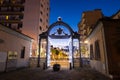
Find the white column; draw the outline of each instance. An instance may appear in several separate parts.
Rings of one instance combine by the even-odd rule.
[[[70,62],[73,67],[72,55],[72,39],[70,37],[69,49],[69,64]]]
[[[49,40],[50,40],[48,36],[48,48],[47,59],[47,66],[50,66],[50,51],[51,53],[50,46],[51,48],[50,44],[50,41]]]

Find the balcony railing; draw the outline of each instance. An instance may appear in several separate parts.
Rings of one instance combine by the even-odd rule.
[[[25,0],[14,0],[16,1],[12,0],[5,0],[1,3],[4,4],[21,4],[25,3]]]
[[[16,4],[6,3],[4,4],[0,4],[0,7],[24,7],[24,5],[22,4],[14,3]]]
[[[13,11],[9,12],[5,11],[7,12],[0,12],[0,15],[24,15],[23,12],[11,12]]]
[[[16,4],[17,3],[21,3],[21,4],[25,3],[25,0],[17,0]]]
[[[13,9],[3,8],[5,9],[0,9],[0,12],[20,12],[24,11],[24,8],[11,8]]]
[[[0,20],[0,23],[22,23],[22,21],[20,20]]]

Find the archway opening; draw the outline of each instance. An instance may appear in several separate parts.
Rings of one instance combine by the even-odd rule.
[[[61,25],[57,25],[55,26],[50,30],[48,40],[48,47],[49,45],[48,52],[49,50],[48,54],[48,58],[47,61],[48,61],[47,65],[49,66],[53,66],[55,64],[60,64],[62,68],[68,68],[70,67],[70,63],[72,63],[72,46],[71,48],[72,44],[71,45],[72,41],[71,33],[65,26]]]
[[[80,35],[76,32],[73,31],[69,25],[61,21],[58,21],[56,22],[51,25],[50,26],[48,29],[48,31],[44,32],[41,34],[40,35],[39,44],[39,48],[38,63],[38,67],[40,66],[41,52],[41,41],[42,39],[46,39],[46,55],[45,55],[46,57],[43,63],[46,65],[43,65],[47,67],[46,68],[53,65],[53,64],[57,64],[56,63],[61,65],[61,67],[71,68],[75,68],[74,67],[76,61],[74,57],[79,54],[79,58],[77,63],[79,64],[78,67],[80,64],[79,65],[80,61],[80,55],[81,57],[80,52]],[[77,46],[75,45],[76,43],[77,41],[77,45]],[[75,39],[76,39],[78,40],[76,41]],[[75,41],[75,42],[74,44],[74,39]]]

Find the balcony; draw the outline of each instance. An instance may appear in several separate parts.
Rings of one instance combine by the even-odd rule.
[[[18,3],[22,4],[25,3],[25,0],[17,0],[16,4],[17,3]]]
[[[86,23],[85,22],[85,19],[83,17],[81,23],[82,24]]]
[[[20,20],[0,20],[1,25],[3,23],[22,23],[22,21]]]
[[[12,4],[8,3],[10,4],[0,4],[0,7],[23,7],[24,9],[24,5],[20,4]]]
[[[81,30],[84,30],[86,26],[86,24],[82,24],[84,25],[81,25]]]
[[[4,9],[0,9],[0,12],[20,12],[24,11],[24,8],[12,8],[10,9],[6,8],[2,8]]]
[[[16,31],[21,32],[20,28],[22,28],[22,23],[0,23],[3,25]],[[19,27],[19,25],[20,25],[20,26]]]
[[[0,15],[25,15],[21,12],[11,12],[13,11],[9,12],[5,11],[7,12],[0,12]]]
[[[21,4],[25,3],[25,0],[5,0],[1,3],[4,4]]]

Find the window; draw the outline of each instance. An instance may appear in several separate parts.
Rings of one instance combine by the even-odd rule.
[[[46,19],[46,22],[48,22],[48,19]]]
[[[100,57],[100,52],[99,41],[97,39],[95,42],[95,59],[98,60],[102,57]]]
[[[41,25],[40,27],[39,27],[41,31],[42,29]]]
[[[10,19],[9,18],[8,14],[6,17],[6,20]]]
[[[42,21],[42,19],[40,18],[41,23]]]
[[[48,28],[47,24],[46,27],[47,28]]]
[[[48,12],[47,15],[48,17]]]
[[[120,15],[118,15],[118,19],[120,19]]]
[[[40,10],[41,16],[43,14],[42,10],[41,12]]]
[[[90,59],[93,60],[94,59],[93,50],[93,45],[91,43],[90,48]]]
[[[21,50],[21,58],[24,58],[25,56],[25,48],[24,46]]]
[[[12,3],[15,4],[16,0],[11,0]]]
[[[17,29],[22,28],[22,23],[19,23]]]
[[[10,23],[8,27],[12,28],[11,27],[11,25]]]
[[[48,10],[49,10],[48,6],[47,9]]]
[[[0,0],[0,4],[3,4],[3,1],[5,0]]]
[[[43,4],[41,4],[41,7],[43,7]]]

